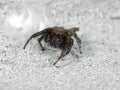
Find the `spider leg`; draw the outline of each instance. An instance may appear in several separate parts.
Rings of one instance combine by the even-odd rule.
[[[80,54],[82,54],[81,45],[81,40],[77,35],[76,33],[75,36],[74,36],[77,42],[80,52]]]
[[[38,40],[39,43],[41,48],[42,48],[42,51],[46,50],[45,49],[42,45],[41,40],[42,40],[44,36],[41,36]]]
[[[36,37],[46,32],[48,30],[46,29],[44,30],[43,30],[34,34],[28,39],[23,48],[24,49],[25,49],[28,43],[31,39]]]
[[[55,65],[59,60],[65,56],[70,52],[73,45],[73,39],[70,39],[70,42],[66,43],[66,44],[62,51],[60,56],[59,57],[56,62],[55,61],[53,65]]]

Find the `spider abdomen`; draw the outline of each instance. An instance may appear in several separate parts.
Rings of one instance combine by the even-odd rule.
[[[63,36],[57,35],[53,33],[50,32],[44,35],[44,41],[49,44],[49,45],[53,47],[62,49],[65,45],[66,41],[65,37]]]

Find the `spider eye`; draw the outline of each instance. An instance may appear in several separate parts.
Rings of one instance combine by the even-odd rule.
[[[76,31],[79,31],[79,28],[75,28]]]
[[[73,29],[74,32],[79,31],[79,28],[76,27],[74,28]]]

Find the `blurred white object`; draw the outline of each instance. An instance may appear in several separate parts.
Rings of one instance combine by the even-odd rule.
[[[30,12],[27,10],[22,10],[21,13],[20,13],[13,11],[12,14],[11,12],[7,18],[8,23],[14,27],[17,28],[22,28],[29,25],[30,27],[32,22],[31,20],[32,20]]]
[[[46,10],[44,5],[42,9],[41,7],[40,9],[36,7],[32,7],[28,4],[22,0],[23,1],[18,1],[16,4],[16,6],[13,6],[13,7],[9,9],[6,20],[6,24],[11,26],[11,27],[15,28],[16,32],[18,29],[20,34],[21,33],[26,34],[35,32],[43,29],[47,27],[52,26],[52,22],[51,24],[52,21],[49,20],[46,14]]]

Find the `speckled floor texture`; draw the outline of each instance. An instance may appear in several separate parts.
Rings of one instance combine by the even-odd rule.
[[[120,0],[0,0],[0,90],[120,90]],[[34,33],[48,27],[52,27],[53,26],[62,26],[66,28],[76,27],[80,27],[80,31],[76,33],[82,41],[82,48],[83,54],[79,54],[79,50],[75,40],[74,41],[74,45],[71,51],[67,56],[62,59],[54,66],[53,64],[59,56],[61,52],[61,50],[50,47],[43,42],[45,49],[47,50],[43,52],[39,46],[37,39],[32,39],[24,51],[23,47],[27,39]]]

